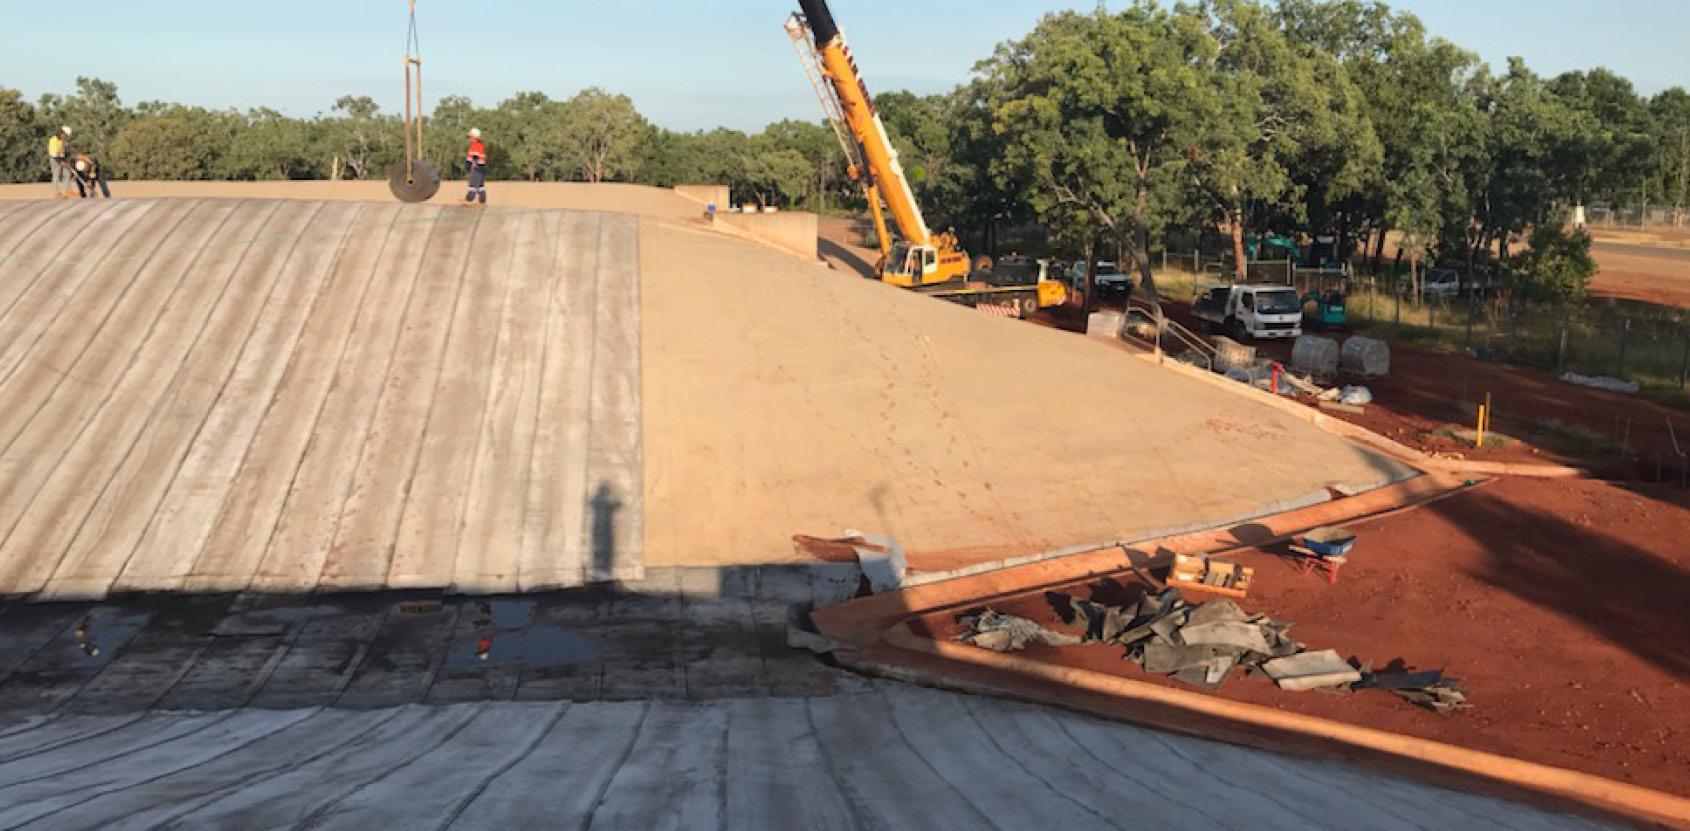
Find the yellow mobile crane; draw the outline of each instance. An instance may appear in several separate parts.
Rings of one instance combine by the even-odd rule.
[[[1034,268],[994,269],[989,257],[973,264],[952,232],[932,233],[848,46],[824,0],[799,0],[800,9],[785,26],[845,153],[851,178],[863,184],[882,254],[877,270],[882,281],[971,306],[988,306],[1023,317],[1040,308],[1066,303],[1067,285],[1038,262]],[[888,231],[883,200],[902,239],[894,243]]]

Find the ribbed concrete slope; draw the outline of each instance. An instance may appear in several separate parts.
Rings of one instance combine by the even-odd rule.
[[[1132,728],[1022,705],[879,683],[867,694],[809,699],[476,704],[379,710],[244,711],[111,717],[57,716],[0,726],[0,825],[36,828],[435,828],[770,829],[1173,829],[1200,828],[1296,829],[1597,828],[1593,822],[1381,776],[1344,764],[1303,760]]]
[[[637,222],[627,216],[549,211],[477,211],[377,203],[187,199],[0,205],[0,594],[95,597],[111,590],[264,590],[413,586],[489,591],[578,584],[590,578],[639,572],[641,547]]]

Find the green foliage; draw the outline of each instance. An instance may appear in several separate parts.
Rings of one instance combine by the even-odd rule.
[[[403,160],[404,153],[402,118],[383,116],[374,100],[366,96],[344,96],[336,100],[333,109],[341,117],[327,121],[321,137],[320,148],[330,154],[331,178],[370,179],[386,179],[388,166]]]
[[[597,88],[589,88],[565,103],[558,113],[553,129],[543,134],[558,145],[565,168],[587,182],[601,182],[613,179],[628,179],[637,169],[639,159],[638,144],[647,134],[648,125],[627,96],[609,94]]]
[[[48,131],[65,125],[72,129],[71,146],[75,152],[89,153],[98,157],[106,156],[115,137],[132,115],[122,104],[115,84],[95,78],[77,77],[75,94],[65,97],[50,94],[43,96],[37,108],[40,119],[46,122]]]
[[[0,182],[15,183],[39,181],[48,177],[45,131],[37,128],[35,108],[23,99],[21,93],[12,89],[0,88]]]
[[[1147,288],[1152,289],[1147,240],[1190,214],[1183,197],[1190,186],[1194,160],[1203,159],[1215,145],[1214,129],[1227,108],[1215,63],[1220,51],[1200,10],[1182,5],[1171,11],[1141,3],[1122,12],[1066,13],[1047,16],[1027,38],[1005,44],[978,71],[982,78],[977,91],[991,114],[992,129],[1002,142],[991,169],[1001,183],[1015,186],[1017,199],[1027,205],[1057,241],[1087,253],[1104,237],[1132,254]]]
[[[1528,249],[1513,258],[1514,273],[1530,301],[1557,305],[1580,302],[1585,299],[1589,283],[1598,270],[1590,251],[1592,239],[1583,231],[1568,233],[1557,226],[1545,225],[1537,228],[1531,235]]]
[[[328,166],[316,157],[315,147],[319,142],[320,125],[289,119],[273,110],[262,109],[249,112],[235,132],[223,162],[221,173],[224,178],[239,180],[278,180],[322,178]]]
[[[143,116],[130,121],[113,140],[108,158],[114,168],[123,171],[127,178],[168,180],[201,178],[207,169],[202,164],[198,130],[190,120],[180,116]]]

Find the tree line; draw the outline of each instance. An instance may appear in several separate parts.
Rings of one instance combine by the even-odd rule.
[[[892,91],[875,99],[930,219],[992,251],[997,228],[1031,227],[1066,252],[1117,250],[1149,278],[1149,251],[1175,229],[1208,228],[1229,234],[1237,260],[1251,235],[1330,236],[1346,252],[1363,242],[1376,262],[1390,237],[1415,266],[1423,259],[1466,264],[1475,273],[1513,260],[1524,235],[1560,226],[1569,205],[1662,204],[1682,215],[1690,198],[1690,94],[1679,87],[1648,97],[1605,68],[1543,77],[1518,60],[1493,70],[1473,53],[1429,34],[1417,19],[1373,0],[1205,0],[1047,15],[1027,36],[1000,45],[952,92],[926,96]],[[446,173],[461,172],[463,135],[472,125],[486,131],[492,151],[490,179],[730,184],[736,201],[831,210],[863,207],[832,131],[820,122],[782,121],[754,135],[725,129],[679,133],[650,124],[626,97],[591,88],[564,101],[527,91],[486,109],[458,96],[441,99],[427,123],[425,156]],[[326,115],[297,119],[263,108],[240,112],[154,102],[125,107],[111,82],[79,77],[75,92],[31,101],[0,87],[0,181],[42,181],[45,136],[61,123],[73,128],[73,145],[105,160],[114,177],[136,179],[379,179],[404,155],[400,118],[367,97],[343,96]],[[1572,295],[1579,285],[1547,288]]]
[[[1143,1],[1121,10],[1050,14],[1027,36],[1002,45],[953,93],[920,101],[920,124],[949,127],[910,133],[928,173],[917,183],[929,212],[968,230],[1036,223],[1068,251],[1119,250],[1150,281],[1149,252],[1172,229],[1209,228],[1229,234],[1233,257],[1242,264],[1248,236],[1333,237],[1345,253],[1365,241],[1376,266],[1391,238],[1414,267],[1424,260],[1465,265],[1471,274],[1523,266],[1548,277],[1533,290],[1555,300],[1576,299],[1591,271],[1587,241],[1559,239],[1570,205],[1667,204],[1681,217],[1690,198],[1690,95],[1679,87],[1645,98],[1628,80],[1602,68],[1543,78],[1517,58],[1496,71],[1467,50],[1428,34],[1418,19],[1371,0],[1207,0],[1168,6]]]
[[[745,202],[828,210],[861,199],[848,184],[842,153],[831,130],[819,123],[782,121],[754,135],[725,129],[692,133],[671,131],[650,124],[626,97],[594,88],[560,101],[539,92],[522,92],[491,108],[480,108],[465,97],[442,98],[425,124],[423,156],[445,175],[462,175],[466,133],[473,127],[483,130],[490,148],[489,178],[498,180],[628,182],[665,186],[693,183],[726,183]],[[310,118],[291,118],[271,109],[217,110],[157,101],[125,107],[114,83],[95,78],[78,78],[72,95],[49,94],[32,104],[15,90],[0,87],[0,182],[46,181],[46,138],[61,126],[70,126],[72,147],[103,160],[114,178],[136,180],[202,180],[385,179],[390,166],[404,159],[403,115],[386,112],[369,96],[344,96],[335,101],[328,114]]]

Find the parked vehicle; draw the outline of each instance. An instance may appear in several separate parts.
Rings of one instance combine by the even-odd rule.
[[[1095,286],[1100,294],[1110,296],[1126,296],[1132,293],[1134,286],[1133,278],[1121,271],[1116,263],[1108,261],[1097,261],[1096,266]],[[1077,291],[1085,291],[1085,283],[1087,276],[1087,264],[1083,261],[1073,263],[1068,273],[1068,284]]]
[[[1453,268],[1433,268],[1428,273],[1422,284],[1421,293],[1425,298],[1451,299],[1461,296],[1462,292],[1461,274]]]
[[[1491,277],[1465,276],[1458,269],[1446,267],[1431,268],[1422,283],[1421,293],[1423,298],[1447,300],[1468,297],[1484,297],[1493,294],[1496,289],[1496,283]]]
[[[1212,331],[1226,334],[1236,340],[1295,338],[1302,336],[1303,302],[1296,289],[1287,286],[1258,284],[1225,284],[1204,286],[1193,309],[1196,317],[1205,322]]]

